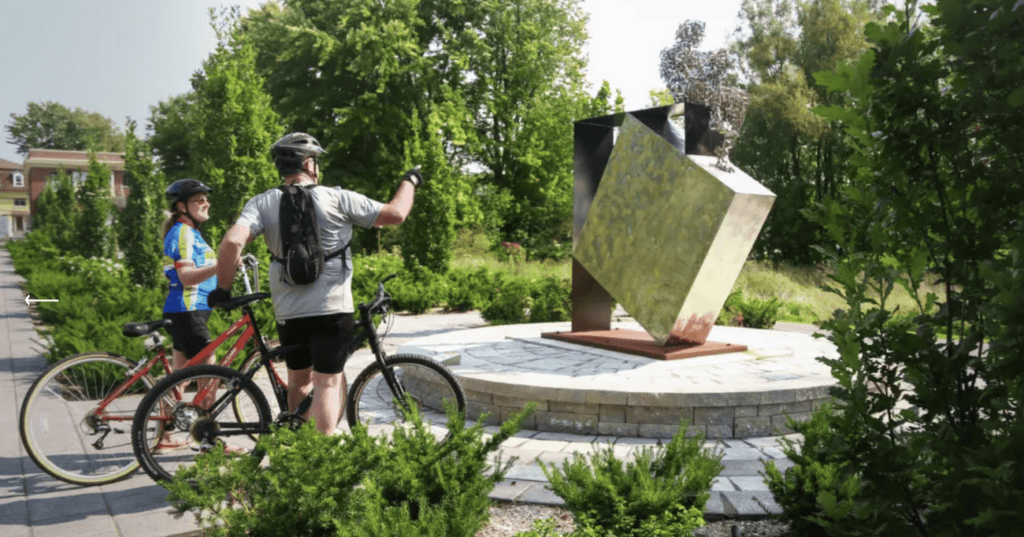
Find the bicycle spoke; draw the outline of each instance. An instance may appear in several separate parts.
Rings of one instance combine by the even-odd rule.
[[[266,431],[270,413],[265,399],[256,385],[235,371],[217,366],[194,366],[163,379],[145,398],[135,418],[133,433],[137,454],[147,472],[155,479],[169,479],[178,469],[193,465],[196,456],[206,451],[223,450],[232,453],[252,453],[258,433]],[[233,381],[238,383],[237,393],[233,394],[234,402],[227,402],[221,412],[215,412],[215,401],[230,394],[225,387]],[[218,388],[214,395],[200,399],[197,392],[188,393],[187,385],[205,386],[215,382]],[[252,421],[240,421],[232,409],[238,407],[255,409]],[[176,394],[186,394],[182,400]],[[152,426],[160,422],[163,426]]]
[[[427,431],[440,441],[448,436],[448,420],[445,410],[446,404],[454,405],[456,409],[464,410],[465,400],[461,388],[447,369],[427,358],[408,355],[402,355],[388,359],[388,363],[405,392],[417,406]],[[392,433],[396,427],[411,428],[406,415],[387,383],[379,366],[375,362],[360,374],[353,386],[350,398],[349,418],[350,424],[359,423],[367,426],[371,435],[387,435]]]
[[[91,353],[70,358],[53,366],[38,379],[26,396],[22,409],[20,432],[29,455],[39,467],[54,477],[76,484],[91,485],[109,483],[126,477],[138,467],[131,445],[130,423],[142,396],[151,381],[144,377],[101,410],[98,406],[126,381],[125,373],[133,364],[122,358],[104,353]]]

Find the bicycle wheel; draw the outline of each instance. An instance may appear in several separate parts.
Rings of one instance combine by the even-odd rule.
[[[135,415],[132,426],[132,443],[135,454],[145,472],[156,481],[168,480],[180,468],[193,465],[196,455],[212,449],[222,449],[228,452],[258,454],[254,452],[255,443],[248,434],[266,430],[271,421],[269,405],[260,389],[247,377],[233,369],[214,365],[196,365],[167,376],[156,384],[142,400]],[[225,409],[217,415],[210,415],[214,401],[228,394],[224,390],[232,382],[237,390],[233,397],[243,399],[242,406],[255,408],[256,414],[252,420],[238,420],[234,413]],[[200,389],[212,385],[216,387],[215,396],[199,399]]]
[[[448,402],[453,403],[460,414],[464,415],[466,398],[462,388],[451,371],[445,366],[427,357],[403,354],[386,358],[384,364],[394,372],[396,378],[405,391],[417,403],[425,424],[438,440],[443,440],[448,434],[445,406]],[[370,434],[377,435],[391,432],[397,427],[407,427],[405,417],[383,375],[380,365],[375,361],[362,371],[351,386],[347,408],[347,416],[350,427],[362,424],[368,427]]]
[[[69,357],[50,366],[30,387],[22,403],[19,422],[20,437],[31,459],[46,473],[58,479],[77,485],[97,485],[108,484],[129,477],[139,466],[132,449],[130,435],[131,421],[144,394],[155,382],[150,376],[144,375],[130,385],[125,385],[129,379],[126,373],[136,364],[123,357],[104,352],[90,352]],[[104,402],[123,386],[124,392],[103,406]]]

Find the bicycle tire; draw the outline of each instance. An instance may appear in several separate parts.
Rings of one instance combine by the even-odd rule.
[[[278,380],[268,376],[266,368],[261,366],[253,373],[252,380],[260,388],[268,402],[277,400],[271,383]],[[232,402],[232,407],[236,418],[241,422],[247,422],[253,420],[257,412],[254,405],[248,404],[236,397]],[[257,349],[249,353],[239,371],[243,372],[247,371],[262,359],[261,352]],[[268,350],[274,350],[280,346],[279,341],[275,339],[268,342]],[[282,379],[280,385],[287,390],[287,382]],[[256,440],[256,436],[251,436],[252,441]]]
[[[195,365],[172,374],[160,380],[145,396],[139,406],[132,423],[132,444],[140,465],[149,476],[158,482],[169,480],[178,469],[193,464],[196,456],[209,447],[199,443],[202,431],[210,431],[225,450],[248,452],[256,456],[263,455],[253,450],[255,442],[246,434],[224,435],[218,434],[224,426],[246,426],[265,431],[271,422],[269,404],[259,387],[243,374],[233,369],[216,365]],[[196,391],[188,388],[193,381],[197,387],[208,381],[220,382],[219,392],[227,382],[237,381],[241,390],[234,396],[249,398],[258,415],[254,421],[228,422],[221,420],[234,416],[234,412],[223,411],[218,417],[212,419],[205,415],[212,401],[194,401]]]
[[[121,356],[105,352],[89,352],[68,357],[48,367],[34,382],[25,395],[20,411],[19,432],[22,443],[30,457],[44,472],[60,480],[77,485],[90,486],[109,484],[128,477],[140,467],[131,445],[131,421],[145,392],[155,383],[148,374],[141,377],[107,406],[102,417],[92,414],[98,405],[128,380],[126,373],[137,364]]]
[[[439,441],[443,441],[449,434],[444,400],[452,400],[461,417],[465,415],[466,397],[463,389],[449,368],[427,357],[407,353],[386,358],[384,363],[395,372],[396,377],[405,389],[407,394],[412,396],[420,410],[424,422]],[[350,428],[360,424],[367,427],[372,435],[387,433],[406,422],[404,414],[395,402],[394,397],[383,376],[380,364],[375,361],[360,373],[350,388],[347,405],[347,416]]]

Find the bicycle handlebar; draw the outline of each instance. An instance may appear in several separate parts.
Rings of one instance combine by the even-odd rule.
[[[378,283],[378,290],[372,303],[368,307],[364,304],[360,304],[361,308],[365,307],[371,314],[380,308],[385,302],[390,301],[390,296],[385,291],[384,284],[397,276],[397,273],[392,273]]]

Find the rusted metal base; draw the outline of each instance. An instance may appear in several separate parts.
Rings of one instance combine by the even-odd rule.
[[[663,346],[656,343],[651,335],[641,331],[617,329],[581,332],[558,332],[542,333],[541,337],[561,341],[664,360],[672,360],[747,351],[747,346],[707,341],[701,344]]]

